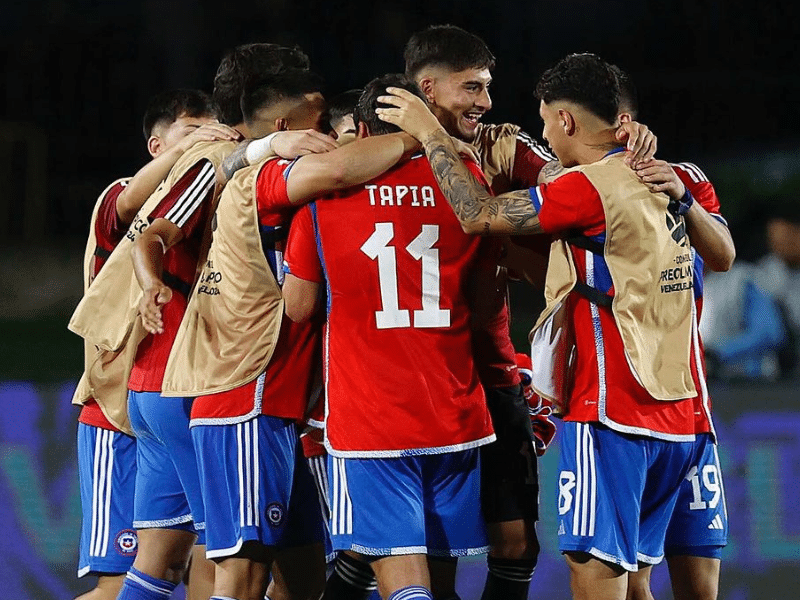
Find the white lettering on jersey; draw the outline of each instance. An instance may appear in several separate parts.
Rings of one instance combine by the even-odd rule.
[[[368,257],[378,262],[378,275],[382,309],[375,311],[377,329],[404,328],[411,326],[409,310],[399,308],[399,300],[396,249],[388,244],[394,237],[394,224],[390,222],[375,223],[375,230],[360,248]],[[440,283],[439,250],[434,247],[439,238],[439,225],[422,225],[422,231],[405,249],[416,260],[421,262],[421,299],[422,309],[414,311],[414,328],[450,327],[450,309],[440,309]]]
[[[400,185],[385,185],[367,184],[364,189],[369,193],[370,206],[404,206],[403,202],[410,193],[410,203],[406,203],[407,206],[418,207],[436,207],[434,190],[432,186]]]

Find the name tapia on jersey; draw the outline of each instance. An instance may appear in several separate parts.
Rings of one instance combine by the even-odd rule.
[[[406,185],[402,184],[386,185],[368,184],[363,187],[368,193],[370,206],[381,206],[436,207],[434,187],[427,185]]]

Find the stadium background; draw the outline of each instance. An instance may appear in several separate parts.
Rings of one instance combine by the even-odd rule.
[[[541,130],[531,92],[539,73],[569,51],[593,51],[629,70],[640,89],[640,118],[659,135],[659,155],[667,160],[696,162],[716,185],[743,261],[764,253],[763,200],[777,192],[796,202],[800,195],[797,26],[800,9],[783,2],[744,3],[721,0],[539,0],[395,2],[207,1],[13,0],[5,5],[0,23],[0,55],[3,69],[0,96],[0,527],[5,544],[0,559],[0,584],[3,598],[67,599],[87,586],[75,579],[79,517],[74,441],[76,412],[68,403],[80,369],[80,343],[64,326],[80,294],[80,262],[91,205],[109,181],[134,172],[148,159],[140,132],[141,115],[151,94],[172,87],[209,87],[224,49],[243,42],[270,41],[300,45],[327,80],[330,94],[360,85],[379,73],[402,70],[402,48],[411,32],[434,23],[455,23],[484,37],[498,59],[489,122],[514,121],[538,138]],[[796,381],[713,387],[731,526],[731,543],[724,553],[721,600],[756,600],[797,597],[795,578],[800,563],[800,523],[793,517],[800,486],[800,421]],[[530,597],[569,598],[566,570],[555,548],[554,483],[557,449],[551,449],[542,463],[542,554]],[[532,301],[525,288],[514,287],[514,340],[523,350]],[[464,599],[477,597],[483,574],[482,560],[465,561],[459,583]],[[670,598],[664,566],[655,568],[653,588],[657,598]]]

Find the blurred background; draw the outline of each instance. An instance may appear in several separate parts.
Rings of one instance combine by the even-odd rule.
[[[148,160],[140,120],[151,95],[177,86],[210,90],[217,64],[228,47],[261,40],[300,45],[327,82],[329,95],[362,85],[379,73],[403,71],[403,45],[413,32],[432,24],[455,23],[483,37],[498,58],[492,87],[494,107],[484,121],[517,123],[538,139],[541,129],[532,90],[540,73],[568,52],[593,51],[630,72],[640,91],[640,119],[658,135],[660,158],[697,164],[714,183],[737,245],[738,260],[730,273],[707,280],[704,324],[731,526],[731,545],[725,550],[720,599],[738,600],[796,597],[794,577],[800,564],[800,525],[793,516],[800,485],[800,405],[797,394],[797,329],[800,319],[800,80],[797,76],[799,5],[775,2],[745,3],[716,0],[504,0],[489,3],[470,0],[309,2],[302,0],[132,0],[10,0],[0,21],[0,278],[0,524],[9,542],[0,560],[0,581],[6,598],[67,599],[90,585],[75,578],[79,520],[75,450],[76,412],[68,403],[81,368],[81,344],[65,325],[81,294],[81,261],[91,208],[100,192],[115,178],[131,175]],[[569,598],[566,570],[555,547],[554,519],[556,448],[549,450],[542,463],[542,555],[530,597]],[[531,291],[517,284],[512,289],[515,341],[522,352],[537,304]],[[464,600],[478,596],[484,572],[482,559],[464,562],[459,582]],[[664,565],[653,570],[656,598],[671,598]]]

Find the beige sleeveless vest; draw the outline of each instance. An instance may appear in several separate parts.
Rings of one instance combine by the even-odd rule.
[[[164,396],[197,396],[231,390],[252,381],[264,371],[270,360],[279,336],[283,312],[283,301],[280,289],[263,252],[259,230],[256,196],[256,180],[263,163],[238,171],[223,189],[215,215],[211,245],[169,358],[165,374],[162,392]]]
[[[565,172],[582,171],[599,192],[604,207],[606,223],[604,255],[614,286],[613,313],[620,332],[631,371],[652,397],[659,400],[678,400],[693,397],[697,394],[691,371],[691,357],[693,282],[691,253],[682,218],[676,219],[667,211],[668,199],[664,193],[652,194],[623,161],[623,154],[617,153],[592,164],[575,167]],[[552,358],[553,367],[568,369],[570,358],[568,323],[559,322],[559,314],[576,282],[576,273],[570,247],[564,240],[556,240],[551,247],[545,291],[547,305],[531,334],[534,344],[533,353],[543,356],[547,344],[560,355]],[[559,381],[558,373],[552,373],[553,381]]]
[[[476,136],[472,144],[476,147],[481,158],[481,167],[491,188],[497,193],[509,190],[510,188],[516,151],[517,135],[520,129],[518,126],[510,124],[479,124],[476,132]]]
[[[178,161],[165,179],[137,213],[125,236],[111,254],[98,275],[85,292],[67,327],[84,339],[86,352],[85,370],[72,401],[83,403],[89,397],[95,398],[109,421],[123,431],[130,432],[127,417],[127,383],[139,343],[147,335],[138,316],[138,304],[143,293],[135,277],[130,254],[135,241],[148,224],[147,218],[180,178],[201,159],[210,159],[216,168],[235,147],[234,142],[202,142],[190,147]],[[84,263],[91,269],[90,254],[94,252],[95,241],[92,227]],[[96,219],[96,209],[91,223]]]
[[[89,382],[88,374],[98,358],[98,351],[96,347],[84,339],[84,370],[72,398],[72,404],[82,405],[89,399],[97,396],[96,400],[104,415],[114,426],[126,433],[131,433],[128,421],[126,402],[120,402],[119,394],[115,394],[104,385],[92,387]],[[121,178],[110,184],[100,195],[94,207],[90,221],[89,234],[84,256],[84,294],[88,290],[94,271],[95,252],[97,245],[97,241],[95,233],[97,216],[103,200],[111,189],[117,184],[130,181],[130,178]],[[120,379],[124,375],[116,367],[124,361],[116,361],[107,374],[112,381]]]

